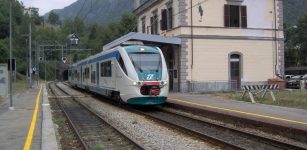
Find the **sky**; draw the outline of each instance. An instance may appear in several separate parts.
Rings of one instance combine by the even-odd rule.
[[[54,9],[60,9],[70,5],[71,4],[78,0],[18,0],[24,3],[23,4],[27,7],[34,7],[39,8],[39,14],[42,15],[43,15],[48,12]]]

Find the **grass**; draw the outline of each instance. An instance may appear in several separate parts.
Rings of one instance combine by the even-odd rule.
[[[54,120],[57,125],[61,126],[65,125],[66,121],[66,118],[63,116],[59,117],[58,117]]]
[[[27,88],[27,82],[24,80],[16,80],[18,81],[14,84],[13,82],[13,90],[14,94],[20,93],[25,91]],[[0,104],[4,102],[5,99],[4,98],[0,96]]]
[[[4,99],[0,96],[0,105],[2,103]]]
[[[17,81],[13,87],[15,88],[14,91],[15,89],[15,93],[19,93],[24,92],[27,88],[28,84],[27,86],[27,81],[25,80],[17,80]]]
[[[307,111],[307,90],[303,91],[299,90],[294,90],[296,91],[284,91],[274,92],[275,95],[277,100],[275,101],[272,100],[270,93],[267,93],[265,97],[261,99],[261,95],[256,97],[255,101],[258,103],[263,104],[273,105],[287,107],[303,109],[306,109]],[[241,99],[243,92],[232,92],[230,93],[214,93],[213,96],[225,99],[229,99],[241,101],[251,102],[247,93],[243,99],[242,97]]]

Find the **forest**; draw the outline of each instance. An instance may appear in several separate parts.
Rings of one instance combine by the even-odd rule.
[[[82,19],[82,17],[76,16],[72,18],[61,20],[59,15],[52,11],[48,14],[48,19],[44,21],[44,18],[38,14],[37,10],[33,10],[31,14],[24,13],[24,6],[18,1],[13,0],[13,56],[17,62],[17,71],[20,73],[25,75],[27,72],[27,62],[29,47],[29,29],[30,23],[32,28],[32,43],[32,56],[35,56],[35,51],[40,44],[67,44],[67,36],[74,33],[79,37],[80,42],[76,48],[85,49],[91,49],[90,51],[69,53],[67,60],[68,60],[67,64],[75,62],[96,53],[101,51],[102,46],[127,33],[135,30],[137,22],[136,16],[131,13],[124,13],[118,21],[111,22],[104,25],[85,23]],[[303,15],[296,15],[301,16],[295,23],[287,24],[290,20],[285,21],[284,31],[285,35],[285,53],[286,67],[293,66],[307,66],[307,14]],[[9,7],[8,0],[0,0],[0,63],[6,63],[9,56]],[[47,79],[54,78],[56,69],[59,65],[63,65],[61,59],[62,59],[60,51],[51,53],[47,51],[45,55],[52,55],[47,58],[51,62],[56,62],[55,64],[47,62],[46,68],[46,75]],[[41,79],[46,76],[44,70],[39,70]],[[285,5],[297,5],[293,3],[287,3],[290,1],[285,1]],[[305,14],[296,10],[292,13],[296,13]],[[42,61],[40,64],[40,68],[44,67]],[[32,57],[32,61],[34,62],[35,57]]]
[[[66,19],[62,21],[59,20],[59,16],[53,12],[49,13],[48,21],[44,21],[43,17],[38,15],[37,10],[32,10],[32,14],[24,13],[22,4],[18,1],[13,1],[13,5],[12,9],[13,13],[13,25],[12,29],[13,33],[13,56],[16,60],[17,68],[17,72],[23,74],[27,74],[27,67],[29,47],[29,27],[31,23],[32,33],[31,31],[32,40],[31,44],[32,50],[32,62],[39,58],[35,57],[35,51],[39,45],[45,44],[54,45],[59,44],[66,45],[68,40],[68,35],[74,33],[79,37],[80,41],[76,48],[83,49],[91,49],[90,51],[84,52],[77,52],[71,53],[67,56],[68,64],[75,62],[96,53],[101,51],[102,46],[127,33],[135,30],[136,22],[136,17],[130,13],[123,14],[119,21],[109,23],[105,26],[94,24],[85,24],[81,18],[77,16],[71,19]],[[0,63],[6,63],[9,56],[9,5],[7,0],[0,0]],[[59,65],[63,65],[61,54],[63,52],[50,50],[45,52],[45,54],[39,54],[47,57],[42,59],[47,60],[46,64],[46,79],[53,79],[56,75],[56,69]],[[45,78],[45,69],[41,69],[39,74],[41,78]],[[45,62],[39,62],[40,68],[44,68]]]

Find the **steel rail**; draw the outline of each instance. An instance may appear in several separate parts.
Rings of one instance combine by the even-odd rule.
[[[246,131],[231,127],[232,126],[223,126],[223,125],[212,122],[207,121],[196,118],[190,116],[175,112],[173,112],[166,110],[162,109],[163,111],[184,117],[186,117],[193,120],[200,121],[205,123],[210,124],[213,126],[215,126],[221,128],[225,128],[226,130],[230,130],[230,131],[239,133],[245,136],[251,137],[263,142],[271,145],[274,146],[278,147],[282,149],[286,148],[289,149],[307,149],[307,147],[305,147],[295,144],[279,141],[279,140],[264,136],[261,135],[257,135],[251,132]]]
[[[297,145],[280,141],[266,137],[254,134],[233,128],[221,125],[206,121],[198,119],[192,118],[188,116],[182,114],[166,111],[159,108],[158,107],[159,112],[163,112],[174,116],[179,116],[187,119],[188,120],[184,123],[189,123],[189,121],[194,121],[203,123],[215,128],[221,128],[224,130],[223,131],[232,132],[236,135],[242,135],[243,138],[249,139],[253,142],[257,142],[261,144],[267,145],[271,147],[275,147],[277,149],[306,149],[306,147],[304,147]],[[226,146],[235,149],[251,149],[245,146],[237,145],[236,142],[232,143],[231,141],[227,141],[219,138],[213,135],[205,134],[201,132],[196,129],[194,131],[193,127],[188,127],[181,124],[170,121],[170,119],[165,119],[155,116],[151,114],[153,112],[148,112],[137,109],[133,111],[135,111],[138,113],[148,117],[159,122],[165,123],[169,125],[177,127],[185,131],[190,132],[204,138],[205,139],[207,138],[216,142],[221,143]],[[218,131],[216,132],[222,132],[221,134],[225,134],[222,131]],[[237,137],[232,137],[235,138],[239,138]]]
[[[244,138],[251,139],[252,142],[258,141],[258,143],[263,145],[267,145],[271,147],[275,147],[277,149],[305,149],[307,148],[300,145],[289,143],[284,142],[269,138],[264,136],[256,135],[250,132],[245,132],[242,130],[240,130],[233,128],[221,125],[203,120],[192,118],[189,116],[172,112],[168,112],[166,113],[171,113],[178,116],[184,117],[190,120],[192,120],[210,125],[213,127],[220,128],[224,128],[224,130],[238,134],[244,136]],[[223,140],[210,135],[205,135],[205,134],[190,128],[185,127],[180,124],[176,124],[167,120],[161,120],[160,118],[152,116],[145,112],[138,109],[132,109],[129,107],[123,106],[119,106],[115,103],[108,101],[109,104],[115,105],[124,109],[128,111],[136,113],[150,118],[151,119],[161,123],[168,124],[166,125],[171,126],[196,135],[197,136],[201,138],[206,140],[210,140],[214,143],[219,143],[227,147],[227,148],[238,149],[249,149],[253,147],[248,148],[240,146],[241,145],[236,145],[228,141]],[[65,84],[66,86],[70,86],[69,84]],[[160,111],[165,111],[166,110],[161,110],[159,107]],[[97,97],[93,97],[97,99],[99,99]]]
[[[69,125],[73,130],[73,131],[75,134],[83,149],[87,150],[89,149],[87,144],[86,143],[83,139],[81,135],[78,131],[76,127],[70,118],[60,102],[59,101],[59,97],[58,99],[59,94],[55,92],[55,89],[50,85],[52,84],[56,84],[54,83],[49,83],[48,86],[51,92],[56,98],[57,101],[56,102],[57,104],[60,108],[64,114],[66,118],[68,121]]]
[[[113,129],[123,137],[130,141],[132,145],[133,144],[137,149],[141,149],[143,150],[147,148],[144,147],[136,141],[128,136],[127,134],[121,131],[121,130],[114,126],[110,124],[103,118],[98,114],[90,108],[87,106],[76,100],[74,96],[71,96],[73,100],[84,108],[88,111],[94,116],[98,118],[102,121],[106,123],[107,125]],[[58,88],[56,89],[62,90],[60,91],[66,94],[66,95],[70,95],[69,93],[64,90],[56,84],[54,85]]]
[[[134,109],[133,110],[129,109],[128,110],[146,117],[151,119],[152,120],[162,124],[164,124],[164,126],[171,127],[178,130],[178,131],[182,131],[196,137],[206,141],[208,141],[214,144],[219,145],[228,149],[243,150],[245,149],[236,145],[234,145],[226,141],[221,140],[212,136],[206,135],[200,132],[193,130],[190,129],[182,126],[173,122],[161,119],[157,117],[152,116],[147,113],[146,112]]]

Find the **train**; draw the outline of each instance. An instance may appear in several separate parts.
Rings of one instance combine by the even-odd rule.
[[[169,90],[169,79],[168,72],[164,56],[160,48],[154,46],[137,43],[139,44],[123,44],[111,49],[103,51],[97,54],[80,61],[69,66],[68,73],[68,83],[75,87],[107,97],[113,100],[133,105],[159,105],[166,102]]]

